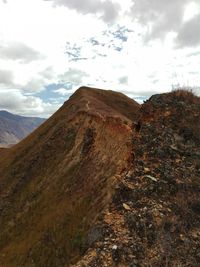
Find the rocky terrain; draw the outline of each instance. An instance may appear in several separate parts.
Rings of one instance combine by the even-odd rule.
[[[25,117],[23,116],[15,115],[6,111],[4,111],[0,110],[0,147],[7,147],[13,145],[17,143],[29,134],[45,121],[45,119],[34,117]]]
[[[199,266],[200,260],[200,138],[200,99],[187,92],[178,91],[173,93],[153,96],[142,106],[139,118],[139,127],[133,123],[132,142],[132,165],[125,174],[119,177],[119,181],[109,207],[100,217],[98,222],[92,230],[89,237],[96,239],[79,263],[72,266],[160,266]]]
[[[83,267],[108,266],[112,267],[179,266],[198,267],[200,260],[200,99],[189,92],[179,91],[153,96],[141,106],[134,101],[119,93],[83,87],[79,89],[58,111],[37,130],[13,148],[0,150],[0,266],[12,267],[17,266],[46,266]]]

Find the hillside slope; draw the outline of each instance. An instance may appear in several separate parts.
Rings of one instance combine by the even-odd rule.
[[[34,117],[26,117],[15,115],[6,111],[4,111],[0,110],[0,147],[7,147],[9,146],[17,143],[29,134],[45,121],[45,119]]]
[[[97,266],[126,266],[130,267],[157,266],[166,266],[175,267],[179,266],[198,267],[200,262],[200,146],[200,99],[191,93],[179,90],[171,93],[152,96],[147,102],[143,104],[140,112],[139,121],[133,128],[132,139],[132,148],[133,152],[132,165],[128,169],[126,173],[121,175],[120,180],[117,185],[108,209],[102,214],[93,229],[101,229],[101,235],[90,247],[80,261],[73,266],[79,267],[84,266],[92,267]]]
[[[54,115],[24,140],[11,149],[0,149],[0,266],[13,267],[55,267],[84,267],[106,267],[180,266],[199,266],[200,228],[200,98],[183,91],[153,96],[141,106],[134,101],[119,93],[83,87],[78,90]]]
[[[119,177],[130,164],[131,152],[132,132],[131,128],[132,120],[136,120],[140,106],[134,101],[123,95],[116,92],[85,88],[80,88],[54,115],[24,140],[12,148],[1,151],[0,166],[0,261],[0,266],[69,266],[70,262],[75,260],[85,248],[85,242],[88,231],[99,215],[101,211],[106,208],[112,197],[113,189]]]

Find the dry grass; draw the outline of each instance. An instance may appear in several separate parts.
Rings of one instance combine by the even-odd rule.
[[[81,254],[84,248],[84,241],[87,231],[98,215],[107,204],[112,196],[114,175],[122,170],[126,166],[130,151],[127,140],[130,140],[130,133],[127,126],[120,120],[113,120],[110,113],[107,121],[103,120],[95,114],[88,114],[85,110],[87,95],[85,91],[75,95],[65,105],[37,130],[20,143],[12,148],[0,151],[4,156],[0,158],[0,183],[1,187],[0,204],[0,230],[0,266],[16,267],[31,266],[33,262],[37,267],[50,266],[63,266],[68,265],[70,261]],[[95,94],[99,112],[103,111],[104,105],[101,101],[99,93],[93,94],[93,109],[95,113]],[[107,100],[107,108],[112,110],[112,114],[121,114],[116,105],[116,111],[113,105],[109,108],[109,100]],[[115,100],[123,98],[126,102],[126,97],[115,93]],[[133,105],[133,114],[135,106],[133,101],[129,101],[127,105]]]
[[[173,95],[182,99],[188,99],[188,100],[193,102],[196,103],[198,98],[198,97],[195,92],[195,89],[191,87],[185,86],[180,86],[178,87],[177,87],[173,89],[172,88],[172,93]]]

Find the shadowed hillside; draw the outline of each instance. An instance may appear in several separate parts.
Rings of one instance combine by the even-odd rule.
[[[200,261],[199,249],[200,245],[200,138],[200,99],[192,94],[182,91],[153,96],[141,106],[122,94],[116,92],[82,87],[49,119],[34,132],[21,142],[10,149],[0,149],[0,266],[13,267],[18,266],[53,267],[112,266],[138,266],[197,266]]]

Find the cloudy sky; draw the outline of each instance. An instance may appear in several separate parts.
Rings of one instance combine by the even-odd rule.
[[[200,0],[81,0],[0,0],[0,108],[22,115],[39,116],[48,117],[80,86],[84,85],[119,91],[141,102],[151,95],[156,93],[170,91],[173,86],[186,86],[195,87],[196,92],[200,95]]]

